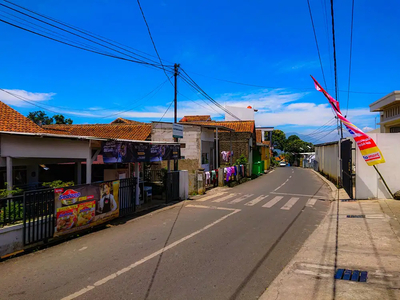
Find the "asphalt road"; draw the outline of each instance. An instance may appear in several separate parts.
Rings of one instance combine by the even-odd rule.
[[[234,188],[208,194],[194,201],[182,202],[170,208],[33,253],[5,261],[0,264],[0,299],[140,299],[257,299],[296,253],[325,215],[329,207],[330,188],[310,170],[285,167]]]

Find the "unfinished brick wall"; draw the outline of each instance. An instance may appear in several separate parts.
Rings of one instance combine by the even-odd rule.
[[[197,159],[182,159],[178,161],[178,169],[181,170],[186,170],[190,173],[194,173],[196,171],[200,168],[199,160]],[[166,161],[162,161],[161,163],[161,167],[163,168],[167,168],[168,166],[167,167],[168,162]],[[170,165],[172,171],[174,167],[174,162],[171,160]]]
[[[242,132],[232,132],[232,151],[234,152],[233,161],[234,163],[243,153],[249,162],[249,140],[252,136],[252,133]],[[230,151],[230,132],[219,132],[220,147],[219,152],[224,151]],[[220,157],[221,165],[225,164],[221,156]]]

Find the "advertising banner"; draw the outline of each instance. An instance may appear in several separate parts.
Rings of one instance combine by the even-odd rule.
[[[373,139],[371,138],[356,126],[343,116],[340,109],[339,102],[327,93],[316,80],[315,78],[311,76],[314,81],[315,87],[318,91],[320,91],[325,95],[335,112],[338,118],[345,126],[354,139],[357,144],[360,151],[364,159],[369,166],[370,166],[386,162],[380,150],[377,146]]]
[[[88,228],[106,222],[119,216],[119,200],[118,196],[119,188],[119,181],[112,181],[87,185],[61,188],[55,188],[55,194],[56,220],[55,237]]]
[[[147,144],[138,144],[127,142],[112,141],[102,142],[102,151],[103,159],[104,163],[119,163],[142,162],[154,162],[166,160],[170,160],[179,159],[180,155],[180,145],[169,145]]]

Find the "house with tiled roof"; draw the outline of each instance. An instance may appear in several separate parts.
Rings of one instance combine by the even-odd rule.
[[[120,117],[111,122],[111,124],[137,124],[137,125],[141,124],[145,124],[145,123],[133,120],[122,118]]]
[[[43,128],[50,133],[53,131],[55,132],[78,136],[95,137],[101,138],[130,140],[141,141],[151,140],[150,136],[151,134],[151,124],[139,123],[112,123],[110,124],[75,124],[71,125],[61,124],[44,125]]]
[[[247,160],[250,172],[252,171],[253,159],[253,152],[256,146],[256,139],[255,122],[254,120],[236,121],[215,121],[211,120],[205,121],[185,121],[197,116],[186,116],[179,122],[182,124],[193,124],[226,127],[234,131],[219,131],[219,154],[221,165],[228,165],[237,160],[243,155]],[[233,156],[225,155],[229,152],[233,152]]]
[[[273,127],[259,127],[257,128],[256,129],[256,141],[257,151],[254,152],[254,161],[261,161],[263,165],[263,169],[267,171],[270,167],[272,154],[272,150],[271,144]]]
[[[0,176],[0,188],[4,188],[5,184],[9,187],[17,186],[25,188],[36,185],[39,181],[40,174],[43,170],[40,165],[73,161],[80,162],[93,160],[90,151],[91,143],[90,139],[79,136],[73,136],[70,132],[55,130],[50,132],[45,128],[39,126],[9,106],[0,101]],[[89,179],[91,174],[91,170],[86,172]],[[69,178],[69,180],[74,180],[74,178]]]

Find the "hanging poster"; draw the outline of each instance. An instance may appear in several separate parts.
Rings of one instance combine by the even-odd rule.
[[[119,216],[119,200],[118,196],[119,188],[119,181],[112,181],[100,183],[55,189],[56,225],[54,237],[70,233],[91,227],[106,222]]]
[[[158,144],[145,144],[125,142],[113,141],[102,142],[102,151],[103,159],[104,163],[119,163],[142,162],[156,162],[166,160],[174,160],[180,158],[180,145],[174,145],[166,144],[162,145]]]

